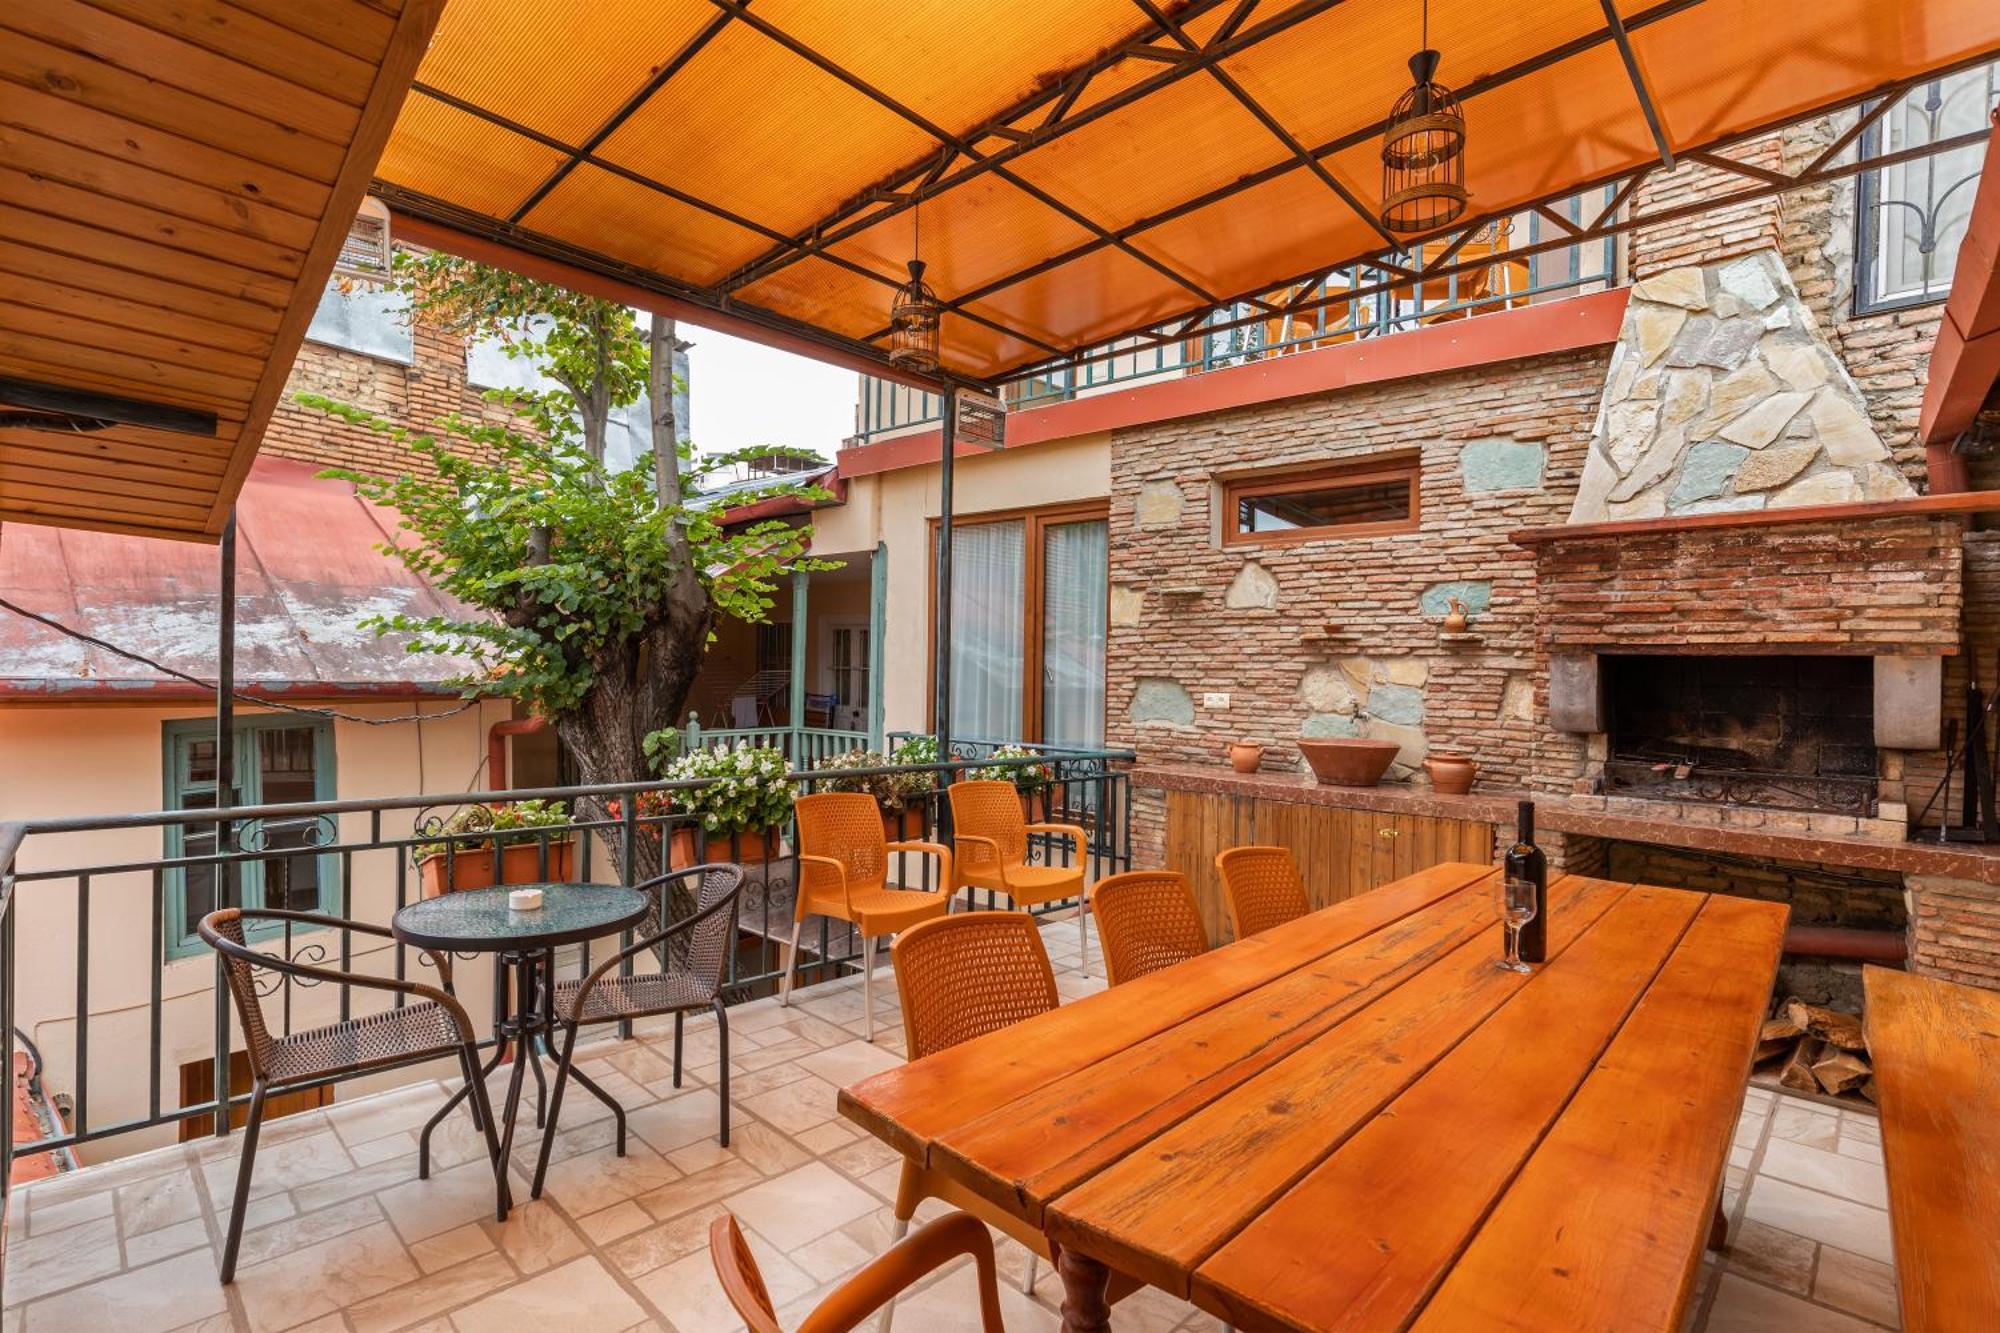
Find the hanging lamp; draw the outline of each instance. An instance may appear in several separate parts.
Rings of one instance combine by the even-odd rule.
[[[1464,182],[1465,117],[1455,93],[1434,79],[1442,56],[1428,45],[1428,0],[1424,0],[1423,47],[1409,59],[1414,85],[1397,101],[1388,118],[1382,146],[1383,180],[1380,220],[1385,229],[1400,234],[1424,233],[1449,224],[1465,214],[1470,198]]]
[[[909,281],[896,290],[890,310],[892,332],[889,359],[892,365],[922,372],[935,371],[939,364],[939,335],[941,319],[941,305],[933,289],[924,281],[925,262],[919,256],[908,261]],[[920,256],[920,210],[913,210],[913,255]]]

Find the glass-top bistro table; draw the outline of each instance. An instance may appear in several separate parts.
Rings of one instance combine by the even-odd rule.
[[[596,884],[544,883],[452,892],[406,905],[393,916],[390,929],[398,940],[413,947],[459,953],[492,953],[495,957],[495,1052],[481,1073],[489,1076],[513,1044],[515,1056],[500,1124],[500,1160],[496,1165],[499,1217],[503,1221],[512,1203],[507,1171],[526,1069],[532,1067],[538,1085],[537,1124],[541,1126],[546,1083],[538,1047],[551,1029],[554,949],[616,933],[643,921],[649,906],[648,896],[634,889]],[[429,1178],[429,1134],[471,1089],[461,1086],[422,1130],[419,1146],[419,1177]],[[540,888],[544,894],[541,908],[522,911],[510,907],[510,892],[522,888]],[[574,1068],[569,1076],[617,1112],[617,1102]],[[507,973],[512,970],[511,1007]]]

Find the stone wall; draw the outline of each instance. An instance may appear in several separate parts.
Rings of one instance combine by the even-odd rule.
[[[1541,736],[1534,673],[1533,556],[1507,538],[1514,529],[1560,523],[1574,495],[1607,358],[1591,351],[1539,358],[1126,430],[1114,439],[1111,508],[1112,625],[1108,645],[1108,731],[1113,744],[1133,746],[1147,762],[1219,763],[1225,742],[1245,736],[1269,743],[1266,768],[1296,763],[1295,738],[1363,734],[1398,740],[1407,773],[1429,747],[1470,751],[1485,764],[1484,779],[1499,787],[1527,783]],[[1414,449],[1421,460],[1419,531],[1404,535],[1323,539],[1287,545],[1221,547],[1215,479],[1245,469],[1343,461]],[[1472,613],[1469,634],[1445,635],[1440,625],[1455,595]]]
[[[452,413],[495,423],[507,421],[507,414],[484,401],[480,391],[466,383],[465,340],[420,323],[414,329],[412,362],[406,364],[308,340],[302,346],[259,449],[262,454],[391,475],[429,468],[425,461],[394,441],[297,403],[293,395],[307,391],[367,409],[413,429],[425,430]]]

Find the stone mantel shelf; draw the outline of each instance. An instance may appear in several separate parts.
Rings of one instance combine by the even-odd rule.
[[[1736,826],[1699,824],[1618,810],[1615,801],[1600,797],[1569,801],[1535,794],[1538,828],[1561,833],[1732,854],[1956,878],[2000,887],[2000,848],[1869,838],[1856,835],[1814,835]],[[1518,801],[1530,793],[1496,790],[1460,796],[1440,795],[1425,787],[1400,782],[1367,788],[1322,785],[1305,776],[1281,773],[1238,774],[1228,769],[1190,765],[1142,765],[1132,770],[1132,786],[1399,814],[1453,818],[1493,823],[1504,831],[1512,827]]]
[[[1554,525],[1514,530],[1508,539],[1516,545],[1533,546],[1563,541],[1652,534],[1726,527],[1762,527],[1836,521],[1873,521],[1925,515],[2000,511],[2000,489],[1922,496],[1914,499],[1789,507],[1745,512],[1711,513],[1648,519],[1634,519],[1599,523]]]

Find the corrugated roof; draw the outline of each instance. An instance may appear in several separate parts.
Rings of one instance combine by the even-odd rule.
[[[404,651],[402,636],[378,637],[360,622],[374,614],[473,614],[375,548],[396,532],[396,516],[359,498],[349,483],[318,479],[315,466],[276,458],[257,461],[238,499],[237,679],[276,693],[325,697],[439,691],[444,680],[468,671],[470,663],[454,657]],[[215,672],[219,592],[218,555],[212,548],[171,540],[8,523],[0,526],[0,596],[89,634],[207,680]],[[194,688],[0,609],[0,696],[67,698],[191,693]]]
[[[1388,248],[1378,224],[1381,121],[1411,80],[1405,62],[1421,41],[1417,0],[900,0],[603,0],[548,9],[514,0],[452,0],[378,168],[375,188],[424,240],[564,264],[859,359],[881,356],[890,294],[912,252],[918,204],[927,277],[947,304],[942,344],[946,368],[983,381],[1232,299],[1269,293]],[[1990,0],[1512,0],[1430,0],[1428,37],[1467,114],[1468,219],[1503,214],[1659,163],[1663,154],[1705,150],[2000,50],[2000,5]]]

